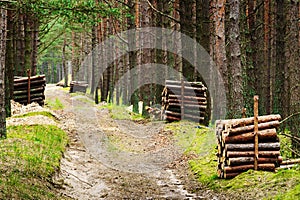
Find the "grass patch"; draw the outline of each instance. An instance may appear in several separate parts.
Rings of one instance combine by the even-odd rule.
[[[128,107],[129,106],[119,105],[112,104],[109,104],[100,106],[102,108],[107,108],[109,111],[112,118],[118,120],[133,120],[137,121],[139,120],[143,120],[145,119],[142,115],[132,112],[131,112],[127,109]]]
[[[1,150],[0,155],[0,163],[1,161],[0,169],[1,173],[0,180],[0,199],[62,199],[55,192],[52,182],[52,177],[59,167],[61,157],[67,143],[67,136],[65,132],[55,126],[49,125],[33,125],[31,126],[9,126],[7,129],[7,139],[0,140],[0,146]]]
[[[56,118],[51,112],[45,111],[37,111],[35,112],[30,112],[25,114],[14,116],[12,117],[15,118],[21,118],[35,116],[40,115],[48,117],[54,120],[56,120]]]
[[[60,110],[64,108],[64,106],[61,101],[57,98],[53,99],[55,100],[49,99],[47,99],[46,102],[46,106],[53,110]]]
[[[210,128],[196,128],[199,124],[190,122],[183,121],[183,122],[170,123],[165,127],[174,132],[179,145],[184,148],[186,154],[196,154],[197,158],[189,161],[189,164],[192,170],[196,175],[199,181],[203,186],[218,192],[227,193],[231,199],[282,199],[286,200],[293,199],[300,199],[300,166],[294,168],[289,170],[285,169],[282,169],[275,173],[271,172],[259,171],[250,170],[241,174],[234,178],[229,180],[219,179],[217,176],[217,158],[215,155],[217,151],[215,147],[217,146],[214,130]],[[282,152],[284,157],[289,157],[287,149],[283,149]],[[283,143],[288,146],[288,141],[284,139]]]

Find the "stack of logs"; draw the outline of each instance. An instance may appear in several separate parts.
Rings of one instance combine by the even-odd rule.
[[[79,92],[86,93],[87,88],[88,86],[87,82],[81,81],[72,81],[70,84],[70,91],[68,92],[72,93]]]
[[[174,121],[178,121],[183,119],[187,119],[199,122],[199,123],[203,122],[206,114],[207,103],[206,93],[207,89],[202,82],[191,82],[170,80],[166,80],[164,89],[162,93],[162,109],[164,114],[165,119],[170,122]]]
[[[34,76],[30,77],[30,80],[28,80],[28,77],[19,77],[14,79],[14,87],[13,98],[15,102],[18,102],[25,105],[29,103],[36,102],[40,105],[43,106],[44,104],[45,96],[44,94],[46,83],[45,75],[37,75],[39,76]]]
[[[220,120],[216,121],[216,134],[218,145],[218,176],[221,178],[232,178],[243,172],[254,168],[255,153],[254,117],[247,118],[226,120]],[[280,155],[280,144],[277,136],[276,129],[280,124],[279,121],[281,119],[280,115],[258,116],[258,148],[257,169],[259,170],[274,171],[276,166],[277,166],[282,162],[282,158]]]

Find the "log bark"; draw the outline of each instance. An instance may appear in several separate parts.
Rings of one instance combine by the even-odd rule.
[[[44,100],[45,98],[45,97],[44,93],[38,93],[36,94],[31,94],[31,98],[35,98],[42,97]],[[14,99],[14,100],[19,101],[26,99],[27,101],[27,95],[23,95],[19,96],[15,96]]]
[[[205,97],[189,96],[184,96],[184,100],[192,100],[194,99],[198,101],[207,101],[207,98]],[[167,97],[169,97],[169,99],[181,99],[181,95],[175,95],[171,94]]]
[[[185,86],[184,89],[184,91],[195,91],[195,92],[197,91],[200,92],[198,91],[202,92],[208,90],[204,87],[205,88],[200,87],[202,88],[187,86]],[[173,90],[181,90],[181,85],[166,85],[167,88],[172,91]]]
[[[15,89],[18,88],[22,88],[26,87],[27,89],[28,82],[26,81],[27,82],[22,82],[14,83],[14,87]],[[31,81],[31,87],[37,85],[45,85],[46,83],[46,81],[44,80],[33,80],[35,81]]]
[[[207,105],[207,101],[201,101],[193,100],[195,101],[187,100],[183,100],[183,101],[184,104],[188,104],[203,105]],[[166,102],[173,103],[181,103],[182,101],[182,100],[176,99],[168,99],[168,101]]]
[[[281,164],[284,165],[295,164],[299,164],[300,163],[300,159],[293,159],[289,160],[285,160],[284,162],[283,160]]]
[[[255,136],[253,132],[249,132],[251,133],[246,133],[238,135],[232,136],[227,135],[223,135],[223,141],[225,144],[228,143],[240,143],[244,142],[253,141]],[[275,127],[274,129],[269,129],[263,130],[258,132],[258,138],[263,140],[265,139],[269,139],[269,141],[273,141],[277,139],[277,135]]]
[[[232,166],[234,167],[228,166],[224,167],[224,172],[225,174],[230,173],[234,173],[246,171],[250,169],[254,169],[254,164],[250,164],[251,165]],[[274,171],[275,169],[275,164],[271,163],[266,163],[264,164],[258,164],[258,170]]]
[[[32,81],[40,80],[44,80],[45,79],[45,75],[40,75],[36,76],[33,76],[29,79]],[[27,82],[28,80],[28,78],[26,77],[19,77],[21,78],[14,79],[14,83],[16,83]]]
[[[226,164],[230,166],[241,165],[250,164],[254,163],[254,157],[237,157],[235,158],[229,158],[226,162]],[[278,164],[282,162],[282,157],[280,156],[276,158],[264,157],[259,157],[258,160],[258,164],[267,163],[278,163]]]
[[[250,125],[254,124],[254,117],[250,117],[248,118],[234,119],[224,120],[220,120],[219,123],[226,124],[230,124],[231,128],[234,128],[243,126]],[[277,115],[271,115],[259,116],[258,119],[258,123],[263,123],[273,121],[279,121],[281,120],[281,116],[279,114]]]
[[[196,108],[201,109],[205,109],[208,107],[205,105],[196,105],[190,104],[186,104],[185,103],[184,108]],[[169,103],[168,105],[170,106],[181,107],[181,104],[179,103]]]
[[[254,125],[247,125],[249,126],[244,126],[231,129],[230,128],[229,135],[233,135],[242,133],[254,131]],[[280,122],[276,120],[277,121],[272,121],[263,123],[259,123],[258,125],[258,129],[261,130],[266,129],[275,128],[279,127],[280,123]]]
[[[237,172],[233,173],[223,173],[223,177],[226,179],[230,179],[235,177],[240,174],[240,172]]]
[[[45,87],[41,87],[37,88],[34,88],[30,90],[30,92],[31,94],[40,93],[42,92],[43,93],[45,89]],[[28,91],[26,90],[19,90],[15,89],[14,94],[15,96],[27,94]]]
[[[200,88],[205,88],[207,89],[203,83],[201,82],[191,82],[183,81],[184,86],[190,86]],[[166,86],[171,85],[180,85],[182,84],[181,81],[167,80],[166,81]]]
[[[255,153],[254,151],[228,151],[225,153],[227,158],[231,158],[244,157],[254,157]],[[280,151],[259,151],[258,153],[259,157],[276,157],[280,156]]]
[[[249,151],[254,150],[254,144],[250,144],[250,143],[248,144],[225,144],[225,151]],[[261,150],[280,150],[280,144],[279,142],[276,142],[272,143],[259,143],[258,147],[260,151]]]

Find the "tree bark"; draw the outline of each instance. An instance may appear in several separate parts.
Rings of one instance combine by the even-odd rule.
[[[6,37],[7,31],[6,33],[7,23],[7,12],[6,8],[2,7],[0,9],[0,15],[1,13],[0,20],[0,113],[1,111],[0,120],[0,136],[1,138],[5,138],[6,136],[6,120],[5,101],[5,65],[6,45]]]

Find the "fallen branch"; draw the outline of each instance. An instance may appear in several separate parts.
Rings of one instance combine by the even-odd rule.
[[[300,112],[296,112],[298,113],[293,113],[293,114],[287,117],[280,122],[280,124],[283,123],[288,120],[288,119],[297,115],[300,115]]]

